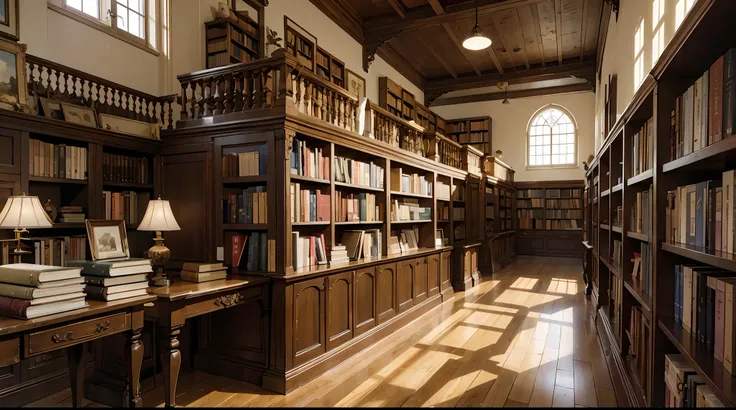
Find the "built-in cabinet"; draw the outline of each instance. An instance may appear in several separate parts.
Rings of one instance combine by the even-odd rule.
[[[375,269],[376,273],[376,284],[377,290],[376,294],[377,316],[377,322],[381,324],[394,317],[398,310],[397,293],[397,262],[377,266]]]
[[[293,285],[293,302],[292,309],[294,321],[293,326],[293,336],[294,364],[298,366],[326,352],[325,313],[325,277],[298,282]]]
[[[349,271],[329,276],[326,278],[327,286],[326,297],[327,301],[326,304],[327,308],[326,313],[327,350],[331,350],[353,338],[353,282],[354,271]]]

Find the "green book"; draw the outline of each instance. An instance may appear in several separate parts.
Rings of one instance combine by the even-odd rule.
[[[150,259],[134,258],[106,261],[98,261],[78,260],[66,262],[69,267],[82,267],[82,275],[98,276],[105,277],[112,277],[137,274],[153,272]]]

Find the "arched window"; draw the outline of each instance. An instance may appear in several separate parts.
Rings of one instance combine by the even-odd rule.
[[[564,108],[558,105],[550,104],[541,108],[534,114],[529,122],[527,132],[527,166],[532,167],[576,166],[577,162],[577,126],[572,115]]]

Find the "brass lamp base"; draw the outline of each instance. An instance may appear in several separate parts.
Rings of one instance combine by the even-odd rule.
[[[23,228],[21,229],[14,229],[15,238],[16,242],[17,240],[16,248],[13,252],[14,259],[14,263],[21,263],[22,255],[26,255],[32,252],[21,249],[21,234],[30,232],[27,229]]]
[[[149,281],[149,285],[158,287],[165,286],[170,286],[172,282],[166,275],[164,271],[164,267],[170,256],[170,250],[165,246],[161,231],[156,231],[156,236],[154,239],[155,244],[148,251],[148,255],[156,272],[156,276]]]

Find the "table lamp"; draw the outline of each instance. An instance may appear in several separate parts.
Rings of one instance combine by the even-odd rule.
[[[13,252],[15,263],[20,263],[22,255],[32,253],[21,249],[21,233],[28,233],[27,228],[49,228],[54,225],[45,211],[37,196],[27,196],[23,193],[19,196],[13,196],[9,197],[3,209],[0,213],[0,228],[10,229],[14,229],[16,243],[16,248]]]
[[[151,281],[150,286],[170,286],[171,280],[167,278],[164,272],[164,266],[169,259],[170,255],[170,251],[164,244],[162,232],[169,231],[177,231],[181,229],[174,217],[168,200],[162,200],[159,195],[158,199],[149,201],[146,211],[137,229],[140,231],[156,231],[156,236],[154,239],[155,244],[148,251],[148,255],[157,271],[156,275]]]

